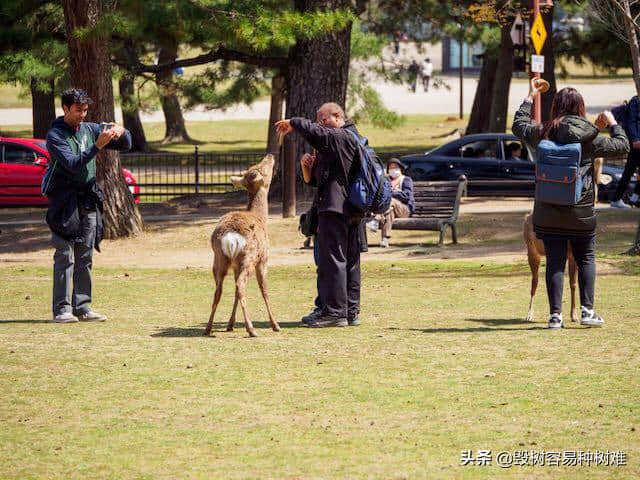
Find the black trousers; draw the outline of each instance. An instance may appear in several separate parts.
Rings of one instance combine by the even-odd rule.
[[[543,238],[547,258],[546,269],[546,284],[551,314],[562,312],[562,299],[564,272],[567,259],[568,243],[571,244],[572,251],[578,267],[578,280],[581,305],[593,310],[596,272],[595,257],[595,236],[585,237],[565,237],[556,236]]]
[[[631,147],[623,173],[615,193],[613,200],[617,201],[623,198],[632,176],[640,166],[640,151]],[[637,181],[635,187],[634,192],[640,196],[640,181]]]
[[[318,287],[320,299],[324,315],[345,318],[353,318],[359,313],[360,301],[360,242],[359,229],[360,219],[353,219],[345,215],[332,212],[321,212],[319,216],[318,241]]]

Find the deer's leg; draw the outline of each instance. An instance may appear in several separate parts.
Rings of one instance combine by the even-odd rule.
[[[257,337],[253,325],[249,317],[246,302],[246,290],[249,274],[249,269],[246,265],[241,267],[241,270],[236,281],[236,294],[241,307],[245,323],[245,327],[250,337]]]
[[[237,287],[236,288],[233,308],[232,311],[227,327],[226,331],[230,332],[233,331],[234,326],[236,317],[236,313],[238,302],[239,301]],[[234,275],[236,283],[237,285],[237,283],[239,272],[234,270]]]
[[[571,322],[578,322],[579,320],[578,311],[576,303],[576,296],[577,284],[578,270],[576,262],[572,254],[569,258],[569,274],[571,294]]]
[[[265,302],[269,317],[270,322],[273,330],[276,331],[280,331],[280,328],[273,316],[269,298],[268,294],[267,279],[267,265],[266,261],[260,263],[256,266],[256,270],[257,280],[263,297]]]
[[[530,322],[534,321],[534,306],[533,308],[534,299],[537,289],[539,277],[539,270],[541,259],[540,255],[535,251],[535,246],[533,245],[527,244],[528,250],[528,259],[531,272],[531,279],[530,302],[529,309],[526,320]]]
[[[224,278],[228,270],[229,265],[226,261],[226,259],[219,259],[221,255],[216,255],[214,260],[213,275],[215,280],[216,286],[212,307],[208,323],[205,330],[204,335],[206,336],[210,335],[213,325],[214,316],[221,297]]]

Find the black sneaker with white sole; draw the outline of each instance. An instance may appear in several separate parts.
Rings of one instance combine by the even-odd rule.
[[[360,325],[360,321],[358,315],[355,315],[355,316],[347,318],[348,324],[350,326],[358,326]]]
[[[594,309],[588,309],[585,307],[581,307],[581,315],[580,324],[585,326],[594,327],[603,327],[604,321],[601,316],[596,315]]]
[[[563,322],[562,315],[557,313],[555,313],[550,316],[548,324],[548,328],[551,329],[562,329],[563,327]]]

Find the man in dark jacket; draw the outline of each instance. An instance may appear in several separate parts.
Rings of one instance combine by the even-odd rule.
[[[636,95],[630,101],[627,107],[626,118],[621,123],[625,130],[631,147],[623,174],[611,203],[611,206],[615,208],[629,208],[629,205],[622,200],[632,176],[637,171],[640,166],[640,98]],[[640,207],[640,179],[637,180],[634,191],[629,200],[632,206]]]
[[[346,120],[343,109],[335,103],[326,103],[320,107],[317,113],[317,124],[301,117],[283,120],[276,124],[279,133],[285,135],[294,130],[301,134],[317,151],[313,168],[314,182],[318,188],[316,203],[318,210],[318,284],[322,314],[314,318],[307,324],[311,327],[322,327],[359,325],[358,319],[360,299],[360,245],[358,228],[362,218],[351,211],[347,202],[347,189],[351,167],[358,148],[357,141],[348,129],[357,134],[354,124]]]
[[[43,180],[42,190],[49,198],[47,221],[52,231],[52,242],[54,247],[53,318],[56,323],[68,323],[82,321],[106,321],[106,316],[91,310],[91,293],[92,289],[91,274],[93,248],[98,246],[102,230],[101,213],[103,194],[96,182],[96,156],[102,148],[125,150],[131,149],[131,136],[127,130],[118,125],[83,122],[92,101],[83,90],[69,89],[62,93],[62,106],[64,115],[55,120],[47,135],[47,149],[50,154],[50,164]]]

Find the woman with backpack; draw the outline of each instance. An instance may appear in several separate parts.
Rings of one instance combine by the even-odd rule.
[[[600,327],[605,321],[594,312],[595,262],[595,234],[596,220],[594,208],[595,197],[593,169],[593,159],[597,157],[619,157],[629,152],[629,142],[622,127],[618,125],[611,112],[606,111],[600,114],[609,128],[610,138],[598,135],[598,128],[586,119],[584,100],[578,91],[570,87],[564,88],[557,92],[552,103],[550,119],[542,124],[535,123],[531,117],[533,97],[541,91],[532,78],[529,94],[515,115],[512,132],[536,151],[536,195],[533,214],[534,231],[544,244],[547,258],[546,273],[547,290],[550,306],[549,328],[558,329],[563,327],[561,308],[562,304],[563,278],[569,244],[578,267],[581,307],[581,325]],[[560,160],[566,156],[568,163],[564,166]],[[568,166],[572,159],[577,162],[575,167]],[[569,174],[573,167],[573,176]]]

